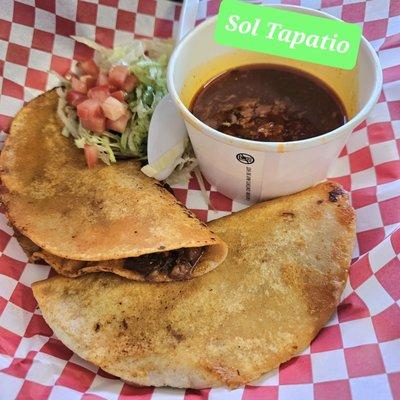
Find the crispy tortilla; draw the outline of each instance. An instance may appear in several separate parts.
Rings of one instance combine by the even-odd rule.
[[[223,261],[227,252],[226,245],[155,180],[147,177],[140,172],[140,163],[134,160],[124,161],[108,166],[101,163],[93,169],[86,168],[83,152],[74,146],[71,139],[61,135],[62,125],[56,114],[58,96],[55,91],[50,91],[32,101],[20,111],[14,120],[0,158],[1,176],[3,187],[1,198],[11,224],[38,248],[34,256],[44,259],[60,273],[69,276],[77,276],[83,273],[99,271],[111,271],[128,278],[139,280],[170,281],[180,278],[171,275],[170,271],[158,270],[152,274],[140,273],[123,261],[152,253],[163,253],[179,249],[205,247],[205,253],[182,280],[201,275],[213,269]]]
[[[106,273],[93,274],[75,279],[56,277],[33,284],[33,291],[45,319],[61,341],[79,355],[124,380],[141,385],[201,388],[225,385],[232,388],[248,383],[292,357],[306,347],[328,320],[334,311],[346,282],[355,233],[355,216],[347,197],[338,185],[327,182],[297,194],[262,203],[211,223],[210,227],[228,244],[230,250],[226,260],[215,270],[194,280],[163,285],[131,282]]]

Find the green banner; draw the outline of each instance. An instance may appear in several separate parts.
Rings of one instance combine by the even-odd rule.
[[[215,34],[215,39],[219,44],[254,51],[345,69],[353,69],[357,61],[361,37],[361,27],[355,24],[346,23],[342,21],[324,18],[267,6],[249,4],[236,0],[223,0],[220,7]]]

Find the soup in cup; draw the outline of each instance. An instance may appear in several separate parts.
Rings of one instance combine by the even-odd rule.
[[[179,43],[171,57],[168,70],[168,89],[185,122],[201,170],[206,179],[222,193],[230,198],[246,203],[251,203],[297,192],[325,179],[331,164],[340,152],[353,129],[364,120],[378,99],[382,84],[382,73],[377,55],[366,39],[362,38],[356,67],[351,71],[222,46],[214,40],[216,16],[201,24]],[[328,18],[335,18],[320,11],[294,6],[279,6],[290,10]]]

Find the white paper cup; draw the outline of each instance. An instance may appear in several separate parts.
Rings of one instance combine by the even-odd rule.
[[[297,192],[325,179],[330,165],[340,152],[353,129],[364,120],[378,99],[382,84],[382,73],[378,58],[373,48],[363,36],[357,66],[354,72],[269,56],[261,53],[252,53],[219,45],[214,40],[216,18],[214,17],[201,24],[180,42],[171,57],[168,69],[168,85],[169,91],[184,119],[200,168],[206,179],[222,193],[231,198],[246,203],[250,203]],[[209,79],[231,67],[247,64],[271,62],[295,66],[321,78],[336,92],[345,104],[353,101],[349,100],[350,86],[354,85],[354,102],[351,118],[346,124],[321,136],[299,141],[282,143],[272,142],[259,142],[229,136],[209,127],[192,115],[188,109],[189,95],[188,82],[197,89]],[[333,19],[333,17],[320,11],[294,6],[278,6],[299,12]],[[348,112],[351,105],[346,108]]]

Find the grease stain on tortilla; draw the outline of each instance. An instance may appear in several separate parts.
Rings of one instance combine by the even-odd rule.
[[[287,220],[293,220],[295,217],[295,213],[287,211],[288,212],[283,212],[282,211],[281,216]]]
[[[329,201],[332,202],[337,202],[340,196],[344,195],[345,193],[341,188],[337,187],[330,191],[329,194]]]
[[[166,327],[166,330],[179,342],[180,342],[185,339],[185,336],[179,332],[174,329],[169,323]]]

